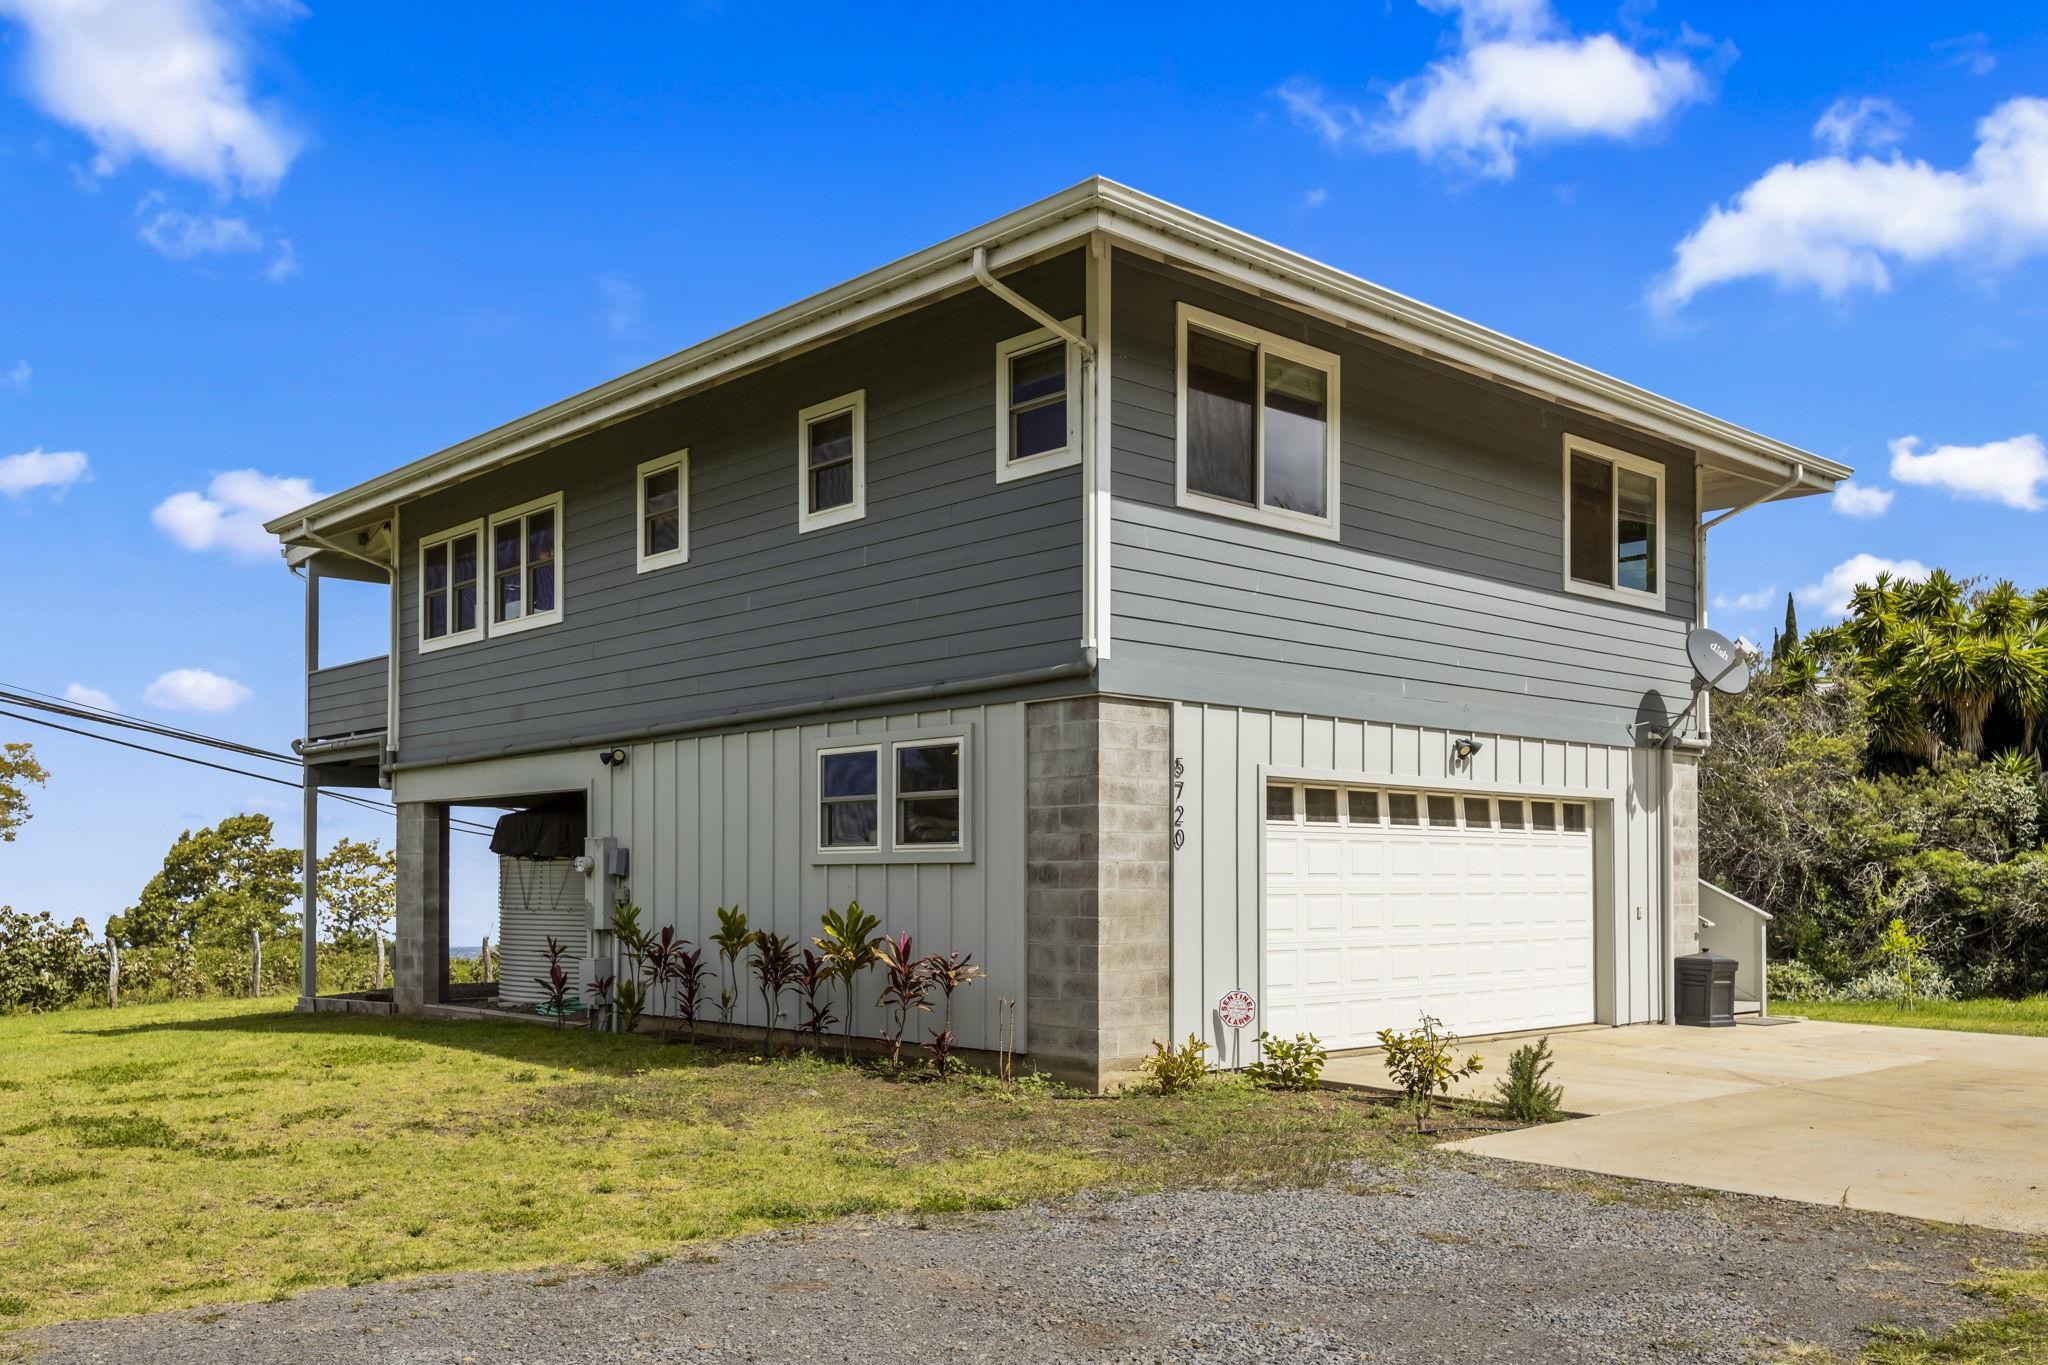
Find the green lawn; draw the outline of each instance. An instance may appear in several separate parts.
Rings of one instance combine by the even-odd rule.
[[[1885,1002],[1822,1002],[1797,1000],[1773,1001],[1773,1010],[1832,1021],[1983,1032],[2048,1036],[2048,993],[2016,1001],[1992,998],[1953,1001],[1925,1001],[1909,1009],[1901,1004]]]
[[[1140,1190],[1182,1183],[1321,1180],[1348,1158],[1404,1159],[1421,1148],[1405,1117],[1380,1100],[1337,1094],[1282,1095],[1219,1082],[1193,1098],[1080,1096],[971,1078],[911,1084],[807,1056],[776,1060],[519,1023],[455,1023],[294,1014],[280,1001],[219,1001],[0,1019],[0,1330],[63,1320],[256,1299],[321,1286],[465,1269],[627,1262],[695,1240],[856,1213],[1000,1207],[1098,1185]]]
[[[1990,1317],[1966,1322],[1939,1336],[1882,1332],[1863,1358],[1872,1365],[2040,1365],[2048,1361],[2048,1269],[1997,1269],[1969,1287],[1974,1293],[2001,1311]]]

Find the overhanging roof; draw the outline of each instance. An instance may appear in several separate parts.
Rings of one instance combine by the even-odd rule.
[[[668,357],[265,523],[290,545],[388,516],[391,508],[821,344],[945,295],[975,287],[971,257],[981,247],[997,273],[1070,249],[1097,234],[1122,247],[1177,264],[1506,385],[1695,451],[1704,473],[1704,508],[1730,507],[1767,494],[1784,498],[1828,490],[1851,469],[1644,390],[1099,176]]]

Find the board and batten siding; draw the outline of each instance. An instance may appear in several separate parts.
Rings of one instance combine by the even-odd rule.
[[[308,738],[318,740],[385,731],[387,723],[387,689],[388,657],[379,656],[315,670],[308,675]]]
[[[1694,470],[1688,455],[1154,262],[1117,253],[1113,297],[1113,657],[1103,665],[1104,690],[1619,744],[1632,743],[1632,727],[1669,718],[1685,707],[1692,675],[1682,648],[1693,610]],[[1342,357],[1340,541],[1333,542],[1175,507],[1176,311],[1177,301],[1227,315]],[[1610,604],[1563,590],[1562,436],[1569,431],[1664,463],[1665,609]]]
[[[1614,1025],[1661,1018],[1663,966],[1657,928],[1662,909],[1660,756],[1652,751],[1492,734],[1474,735],[1483,745],[1469,764],[1452,771],[1450,746],[1464,731],[1185,702],[1173,707],[1173,753],[1178,789],[1172,874],[1172,1036],[1193,1032],[1227,1049],[1214,1009],[1225,992],[1241,988],[1264,998],[1264,820],[1262,776],[1271,771],[1305,770],[1331,780],[1473,794],[1542,792],[1588,801],[1594,835],[1596,1017]]]
[[[1070,469],[998,484],[995,478],[995,343],[1033,327],[1011,306],[975,289],[404,506],[401,512],[399,763],[487,756],[511,748],[584,742],[759,710],[1072,664],[1080,655],[1082,562],[1079,471]],[[565,497],[560,623],[423,654],[418,651],[418,540],[558,490]],[[866,392],[866,517],[824,530],[798,534],[797,412],[858,389]],[[637,465],[685,447],[690,451],[689,561],[641,574],[635,557]],[[1083,259],[1072,252],[1008,278],[1028,297],[1065,317],[1082,310]]]

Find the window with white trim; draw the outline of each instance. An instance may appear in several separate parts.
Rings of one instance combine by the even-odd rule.
[[[880,780],[881,750],[877,744],[818,752],[820,809],[819,846],[823,850],[872,849],[879,847]]]
[[[1051,330],[1042,328],[1000,342],[996,349],[997,412],[997,481],[1002,482],[1076,465],[1080,462],[1079,397],[1079,349]],[[1068,326],[1078,333],[1082,324],[1079,318],[1069,320]]]
[[[689,556],[689,462],[687,449],[640,464],[637,473],[638,570],[644,572],[686,562]]]
[[[1664,468],[1658,463],[1569,434],[1564,442],[1565,587],[1572,592],[1661,607],[1664,588]]]
[[[817,530],[862,518],[865,508],[865,445],[864,426],[865,390],[861,390],[803,409],[798,415],[799,533]]]
[[[487,542],[490,570],[489,633],[506,634],[552,624],[562,619],[561,574],[563,556],[562,495],[558,493],[499,513],[491,517]]]
[[[959,739],[906,742],[895,744],[895,841],[900,848],[956,848],[962,845],[962,745]]]
[[[1338,537],[1340,368],[1338,356],[1182,303],[1178,305],[1177,502],[1181,506],[1332,539]]]
[[[485,631],[480,589],[484,525],[480,520],[420,541],[418,552],[419,610],[419,648],[425,652],[482,638]]]

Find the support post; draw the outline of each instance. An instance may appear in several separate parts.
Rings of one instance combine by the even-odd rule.
[[[398,893],[393,1001],[399,1013],[418,1013],[427,1005],[444,1003],[448,997],[449,925],[449,815],[446,804],[426,802],[399,802],[397,823]]]
[[[309,761],[302,766],[302,918],[300,1009],[310,1009],[318,992],[317,973],[318,917],[317,876],[319,840],[318,835],[318,782],[314,767]],[[308,562],[305,577],[305,669],[306,702],[304,735],[311,736],[311,677],[319,668],[320,610],[319,572],[315,564]]]

